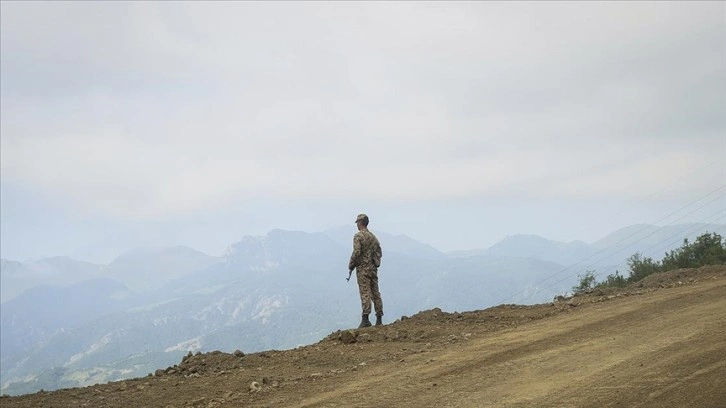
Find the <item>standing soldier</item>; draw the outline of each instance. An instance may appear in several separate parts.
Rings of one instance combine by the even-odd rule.
[[[383,306],[378,284],[378,268],[380,264],[382,256],[382,252],[380,244],[376,236],[367,229],[369,222],[368,216],[364,214],[358,214],[356,221],[358,231],[355,235],[353,241],[353,251],[349,263],[349,273],[356,269],[362,309],[362,320],[358,328],[368,327],[371,326],[369,315],[371,311],[371,302],[372,300],[376,313],[376,326],[382,325]]]

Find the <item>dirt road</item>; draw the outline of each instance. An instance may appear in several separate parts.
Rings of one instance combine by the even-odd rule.
[[[76,407],[80,406],[149,407],[465,407],[726,407],[726,280],[723,266],[721,272],[704,277],[695,273],[693,282],[680,282],[680,275],[671,279],[665,288],[634,288],[619,295],[613,293],[580,297],[562,303],[529,307],[507,305],[476,312],[446,313],[434,309],[386,326],[356,331],[355,343],[345,344],[336,332],[319,343],[289,351],[272,351],[239,357],[223,353],[197,355],[157,376],[84,388],[0,399],[1,407]],[[260,386],[249,390],[253,380]]]

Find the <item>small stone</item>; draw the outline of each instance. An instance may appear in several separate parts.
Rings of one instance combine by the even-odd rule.
[[[161,369],[157,369],[154,374],[155,376],[159,377],[163,375],[164,373],[165,375],[165,371]]]
[[[235,356],[240,357],[244,357],[245,355],[242,351],[238,350],[235,350],[234,353]]]
[[[249,388],[250,392],[259,392],[262,388],[262,387],[258,382],[254,381],[253,380],[250,384]]]
[[[340,333],[339,339],[342,343],[347,344],[351,344],[356,342],[357,340],[357,333],[351,330],[345,330]]]
[[[394,341],[399,340],[401,337],[400,333],[397,331],[393,331],[387,335],[387,339]]]

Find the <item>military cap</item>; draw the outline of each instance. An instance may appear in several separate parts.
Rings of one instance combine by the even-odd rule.
[[[356,219],[355,223],[357,224],[358,222],[363,221],[368,222],[369,220],[368,216],[365,214],[359,214]]]

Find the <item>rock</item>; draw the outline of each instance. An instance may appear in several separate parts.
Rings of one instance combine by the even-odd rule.
[[[357,333],[351,330],[345,330],[340,333],[339,339],[342,343],[347,344],[351,344],[356,342],[357,340]]]
[[[235,350],[234,353],[235,356],[240,357],[244,357],[245,355],[242,351],[238,350]]]
[[[155,376],[159,377],[163,375],[164,373],[165,375],[165,371],[161,369],[157,369],[154,374]]]
[[[262,387],[258,382],[254,381],[253,380],[250,384],[249,388],[250,392],[257,392],[261,391]]]
[[[364,342],[372,342],[373,340],[370,334],[366,333],[363,333],[358,336],[357,341]]]

